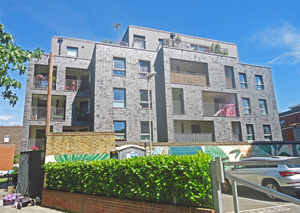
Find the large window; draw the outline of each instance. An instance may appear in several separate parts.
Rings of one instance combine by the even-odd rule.
[[[256,88],[262,90],[264,89],[263,77],[260,75],[255,75],[256,81]]]
[[[149,122],[147,121],[141,121],[141,141],[150,141],[149,125]],[[153,140],[153,134],[152,121],[151,123],[151,130],[152,142]]]
[[[135,48],[142,49],[146,49],[145,38],[145,36],[134,35],[133,47]]]
[[[243,98],[243,102],[244,114],[251,114],[251,109],[250,102],[249,98]]]
[[[246,74],[244,73],[239,73],[240,85],[241,88],[247,88],[248,87],[247,84]]]
[[[148,108],[148,91],[146,90],[140,90],[140,108]],[[150,93],[150,106],[152,109],[152,96],[151,91],[149,91]]]
[[[113,74],[113,75],[120,76],[125,76],[126,72],[126,63],[124,58],[114,58],[113,61],[114,61]]]
[[[235,88],[234,73],[233,67],[231,66],[225,66],[226,83],[226,88]]]
[[[260,113],[263,114],[268,114],[267,105],[266,100],[262,99],[259,99]]]
[[[122,108],[126,107],[126,90],[124,89],[120,89],[114,88],[114,94],[113,107],[117,107]]]
[[[252,141],[256,140],[255,139],[254,132],[253,124],[246,124],[247,136],[247,140]]]
[[[67,55],[69,56],[78,57],[78,48],[76,47],[67,47]]]
[[[142,78],[147,78],[147,74],[150,73],[150,62],[148,61],[139,61],[139,77]]]
[[[124,121],[113,121],[115,136],[115,140],[118,141],[126,141],[126,122]]]
[[[263,125],[264,137],[265,141],[272,141],[272,138],[271,129],[270,125]]]

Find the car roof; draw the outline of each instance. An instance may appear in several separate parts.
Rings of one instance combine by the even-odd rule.
[[[272,156],[268,157],[252,157],[243,159],[240,161],[279,161],[293,159],[299,159],[300,161],[300,158],[299,157],[295,157],[279,156]]]

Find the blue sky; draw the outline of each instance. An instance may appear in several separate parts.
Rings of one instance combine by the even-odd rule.
[[[205,1],[201,0],[189,1],[174,1],[154,0],[150,1],[134,0],[123,1],[61,0],[42,1],[32,0],[28,1],[20,0],[12,0],[8,1],[0,1],[0,23],[4,24],[5,30],[13,35],[17,44],[25,49],[32,50],[39,47],[49,54],[51,37],[55,35],[98,41],[105,39],[117,40],[117,32],[112,29],[113,23],[121,23],[123,34],[129,24],[206,38],[235,43],[238,47],[239,57],[240,62],[267,66],[271,67],[278,109],[280,111],[286,111],[290,105],[300,104],[300,88],[299,84],[300,74],[300,12],[300,1],[294,0],[285,1],[273,0],[225,0]],[[17,92],[19,96],[19,101],[15,107],[9,106],[6,100],[0,99],[0,125],[21,125],[23,120],[23,112],[26,82],[26,76],[21,77],[14,75],[21,80],[23,86],[21,90]]]

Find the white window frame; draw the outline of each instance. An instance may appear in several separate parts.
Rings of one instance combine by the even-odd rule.
[[[272,137],[271,126],[269,125],[263,125],[263,126],[264,140],[267,141],[272,141]],[[265,128],[264,127],[267,126],[268,126],[270,131],[270,133],[265,133]],[[270,139],[265,139],[268,138],[269,138],[270,136]]]
[[[143,109],[148,109],[149,105],[148,107],[148,94],[148,90],[145,90],[141,89],[140,92],[140,108]],[[142,101],[141,98],[141,91],[142,91],[146,92],[147,96],[147,101]],[[150,95],[150,107],[152,110],[152,94],[151,90],[149,91]],[[145,105],[147,105],[146,107],[143,107],[143,105],[147,104]]]
[[[260,114],[267,115],[268,113],[267,107],[267,103],[265,99],[259,99]],[[260,104],[261,100],[264,104],[264,108],[261,108],[261,102]]]
[[[244,114],[249,115],[251,114],[251,108],[250,99],[248,98],[242,98],[243,102],[243,104]],[[244,99],[248,101],[248,105],[250,106],[244,106]],[[250,111],[248,112],[250,113],[246,113],[246,110]]]
[[[78,57],[78,47],[75,47],[67,46],[67,55],[73,57]],[[76,49],[76,53],[75,51]],[[75,53],[77,54],[74,54]]]
[[[142,141],[142,136],[148,136],[148,137],[150,140],[150,132],[148,133],[142,133],[142,122],[147,123],[149,127],[149,122],[147,121],[141,121],[140,124],[140,138],[142,142],[147,142],[148,141],[149,143],[149,140],[143,140]],[[153,136],[153,123],[151,120],[151,132]],[[153,138],[152,136],[152,140],[153,142]]]
[[[254,141],[255,139],[254,128],[253,124],[246,124],[247,139],[249,141]],[[252,134],[248,132],[248,126],[252,128]],[[251,137],[251,139],[248,138]]]
[[[126,141],[127,140],[126,135],[126,130],[127,132],[126,125],[126,121],[116,120],[114,120],[113,122],[113,126],[114,128],[114,123],[117,122],[123,122],[125,125],[125,133],[115,133],[115,140],[118,141]],[[117,139],[117,137],[120,137],[118,136],[124,137],[124,140]]]
[[[239,73],[239,75],[240,83],[240,87],[244,89],[248,88],[247,81],[246,73]],[[240,78],[240,76],[243,76],[245,81],[242,82]],[[241,85],[245,85],[243,86],[241,86]]]
[[[126,89],[122,88],[113,88],[113,107],[116,108],[126,108]],[[115,90],[123,90],[124,92],[124,100],[116,100],[114,99],[115,93],[114,95]],[[119,106],[117,105],[122,104],[123,102],[123,106]]]
[[[124,77],[126,76],[126,60],[125,58],[114,57],[113,60],[113,75],[116,76]],[[124,66],[125,68],[121,69],[122,68],[115,68],[115,59],[118,60],[124,60]],[[124,73],[124,75],[121,75],[115,74],[115,71]]]
[[[148,72],[149,74],[151,69],[151,65],[150,61],[140,60],[139,61],[139,78],[143,78],[146,79],[148,74]],[[140,64],[140,62],[144,62],[149,63],[148,71],[146,73],[142,68],[141,70],[142,66]]]
[[[261,75],[255,75],[255,82],[258,77],[262,83],[257,83],[256,81],[256,88],[260,90],[264,90],[264,85],[263,76]]]

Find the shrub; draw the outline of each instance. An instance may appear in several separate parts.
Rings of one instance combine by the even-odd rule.
[[[158,202],[173,202],[174,196],[176,196],[176,203],[195,204],[204,207],[212,207],[211,187],[209,169],[210,156],[199,152],[198,154],[187,156],[174,156],[160,155],[144,157],[138,157],[122,160],[113,159],[101,161],[79,161],[56,163],[49,163],[45,164],[46,178],[46,188],[56,190],[105,196],[123,198],[157,201]]]

